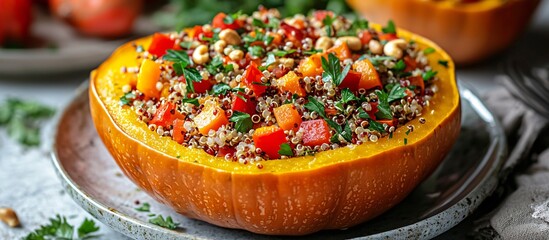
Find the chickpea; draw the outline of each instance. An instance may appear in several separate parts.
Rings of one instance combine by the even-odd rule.
[[[402,58],[403,54],[403,50],[405,50],[407,46],[407,42],[405,40],[401,39],[394,39],[396,40],[392,40],[385,44],[383,51],[387,56],[391,56],[397,59],[398,59]]]
[[[231,29],[224,29],[219,33],[219,37],[220,39],[225,41],[227,44],[232,45],[239,45],[241,42],[241,38],[239,34],[235,31]]]
[[[238,50],[234,50],[230,52],[229,57],[230,59],[234,61],[238,61],[242,59],[244,56],[244,54],[242,50],[236,49]]]
[[[379,55],[383,53],[383,48],[380,42],[372,39],[369,43],[369,48],[372,53],[375,54]]]
[[[204,45],[199,45],[194,51],[192,55],[193,62],[196,64],[204,64],[209,61],[209,51],[208,46]]]
[[[214,50],[218,53],[223,53],[223,51],[227,45],[227,42],[223,40],[218,40],[214,45]]]
[[[344,37],[340,37],[336,40],[335,45],[340,45],[344,42],[346,42],[350,50],[354,51],[358,51],[362,49],[362,44],[359,38],[358,37],[350,36],[342,36]]]
[[[322,37],[320,37],[315,44],[315,49],[321,49],[324,51],[325,51],[332,47],[334,44],[332,39],[328,37],[324,36]]]

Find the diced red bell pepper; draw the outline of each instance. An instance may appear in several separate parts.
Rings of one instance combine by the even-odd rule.
[[[174,49],[176,41],[174,39],[170,39],[170,37],[164,34],[159,33],[155,33],[153,37],[152,41],[149,47],[148,52],[156,56],[160,57],[166,54],[168,49]]]
[[[415,70],[417,68],[419,64],[411,57],[407,55],[407,56],[404,57],[403,60],[406,65],[405,72],[409,72]]]
[[[239,20],[235,20],[231,23],[229,24],[225,23],[226,14],[221,12],[222,13],[219,13],[213,18],[212,25],[214,28],[227,29],[237,30],[243,26],[243,23]]]
[[[282,22],[280,26],[284,32],[287,38],[292,39],[294,39],[300,42],[304,39],[305,35],[302,31],[284,22]]]
[[[204,31],[203,27],[201,26],[196,26],[191,30],[192,34],[191,37],[196,40],[202,41],[202,37],[205,37],[212,38],[214,33],[211,31]]]
[[[318,10],[314,12],[313,15],[317,21],[323,21],[326,17],[327,16],[334,17],[334,13],[332,11],[326,10]]]
[[[209,91],[212,87],[213,85],[210,80],[203,80],[199,82],[193,82],[193,88],[194,86],[195,93],[205,93]],[[178,80],[182,82],[186,83],[186,80],[184,76],[180,76]]]
[[[185,120],[183,119],[175,119],[173,123],[173,135],[172,133],[173,140],[181,144],[184,142],[184,138],[186,131],[186,130],[184,127]]]
[[[393,33],[382,33],[384,34],[380,34],[379,37],[380,40],[390,41],[393,40],[398,39],[398,38],[397,34]]]
[[[350,69],[348,73],[339,86],[339,88],[343,89],[347,88],[352,91],[356,91],[358,90],[358,86],[361,79],[362,74],[356,71],[351,70]]]
[[[424,93],[425,85],[424,81],[422,77],[423,76],[412,76],[414,77],[409,77],[408,80],[410,81],[410,85],[415,86],[420,89],[420,93],[422,94]]]
[[[372,37],[372,34],[368,31],[367,30],[360,32],[358,35],[359,39],[360,37],[361,42],[363,45],[367,44],[371,41]]]
[[[242,97],[238,97],[236,94],[233,98],[231,109],[234,111],[244,112],[249,114],[252,115],[256,113],[256,102],[243,94],[239,93],[236,93]],[[242,98],[246,99],[246,101],[242,99]]]
[[[217,152],[216,156],[219,157],[223,157],[228,154],[232,154],[231,155],[235,153],[236,151],[237,150],[233,147],[229,147],[225,146],[226,147],[221,147]]]
[[[272,159],[276,159],[280,158],[280,154],[278,152],[281,148],[280,146],[285,143],[287,143],[286,136],[283,129],[273,125],[274,126],[268,126],[259,128],[255,130],[253,135],[254,145],[261,150],[266,153],[268,157]]]
[[[379,110],[378,107],[378,102],[370,102],[371,109],[370,111],[366,111],[370,118],[374,120],[376,120],[377,119],[375,115]]]
[[[261,82],[261,78],[263,75],[261,71],[258,68],[257,64],[254,63],[256,62],[251,62],[246,71],[244,75],[244,81],[248,88],[252,89],[255,96],[258,97],[260,96],[266,91],[267,87],[259,84],[263,83]]]
[[[330,139],[332,135],[331,135],[329,126],[324,119],[318,119],[314,120],[310,120],[302,122],[301,126],[305,131],[302,139],[305,146],[315,146],[320,145],[324,143],[330,143]]]
[[[165,127],[169,126],[173,124],[175,119],[184,119],[185,116],[176,109],[175,103],[171,102],[167,102],[163,104],[156,110],[156,111],[152,119],[149,123],[152,124],[156,124],[154,125]]]

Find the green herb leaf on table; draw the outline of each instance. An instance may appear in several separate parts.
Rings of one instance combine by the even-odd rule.
[[[347,65],[343,70],[342,72],[341,68],[340,61],[334,54],[330,53],[327,59],[323,57],[322,60],[322,67],[324,71],[322,74],[322,77],[324,81],[331,81],[337,86],[339,86],[349,72],[351,65]]]
[[[394,34],[396,34],[396,27],[393,21],[391,20],[389,20],[387,26],[383,27],[382,30],[383,33]]]
[[[280,145],[280,150],[277,152],[281,155],[288,156],[294,156],[294,154],[289,144],[288,143],[284,143]]]
[[[149,223],[151,223],[165,228],[172,229],[172,230],[177,228],[178,227],[180,223],[178,223],[174,222],[170,215],[169,216],[165,218],[161,215],[160,214],[155,217],[150,219],[149,218]]]
[[[150,212],[150,204],[146,202],[144,203],[139,207],[134,209],[141,212]]]
[[[36,146],[40,144],[40,121],[53,116],[55,110],[35,102],[25,101],[12,98],[6,100],[0,107],[0,126],[4,126],[7,130],[8,135],[20,143],[27,146]]]
[[[253,123],[249,114],[242,112],[237,111],[233,111],[233,113],[229,120],[230,121],[235,123],[235,129],[239,132],[243,133],[247,133],[253,126]]]
[[[85,219],[77,229],[77,237],[74,236],[74,226],[69,224],[64,216],[56,215],[56,217],[48,219],[50,224],[42,225],[37,229],[27,235],[22,239],[29,240],[59,239],[67,240],[80,239],[95,239],[99,238],[99,235],[91,235],[98,231],[99,227],[95,225],[94,221],[89,219]]]

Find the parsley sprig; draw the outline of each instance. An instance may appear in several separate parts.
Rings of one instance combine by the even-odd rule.
[[[389,20],[387,24],[387,26],[383,27],[382,30],[383,33],[392,34],[396,34],[396,27],[393,21],[391,20]]]
[[[331,81],[337,86],[339,86],[349,72],[351,65],[347,65],[342,71],[340,61],[333,53],[330,53],[327,59],[323,57],[322,60],[322,67],[324,71],[322,75],[323,81]]]
[[[165,228],[172,229],[172,230],[177,228],[180,224],[181,223],[178,223],[174,222],[171,216],[167,216],[165,219],[161,214],[159,214],[154,217],[150,219],[149,218],[149,223],[151,223]]]
[[[317,100],[314,97],[310,96],[308,97],[308,101],[304,106],[305,108],[309,110],[317,113],[327,122],[329,126],[335,130],[337,134],[336,135],[332,136],[331,142],[339,142],[338,137],[337,135],[339,135],[343,137],[347,142],[351,142],[352,138],[352,133],[350,129],[349,124],[347,124],[343,127],[326,116],[324,105]]]
[[[293,150],[292,149],[288,143],[284,143],[280,145],[280,150],[277,152],[281,155],[287,156],[291,157],[294,156]]]
[[[164,60],[173,62],[172,66],[177,75],[183,75],[185,78],[187,87],[186,88],[188,92],[195,92],[194,87],[194,82],[199,82],[203,79],[199,72],[196,68],[187,68],[188,66],[192,66],[193,62],[185,51],[181,50],[180,51],[174,50],[168,50],[166,56],[165,54],[163,58]]]
[[[229,120],[230,121],[235,123],[235,128],[238,132],[245,133],[246,133],[253,127],[253,123],[251,119],[251,116],[247,113],[237,111],[233,111],[233,113]]]
[[[86,218],[79,226],[76,230],[76,237],[75,234],[75,230],[73,225],[69,224],[65,216],[56,215],[56,218],[50,218],[50,224],[43,225],[26,236],[22,239],[29,240],[59,239],[68,240],[98,239],[101,235],[93,235],[100,229],[93,220]]]
[[[51,108],[35,102],[25,101],[13,98],[9,98],[0,107],[0,127],[5,127],[9,136],[25,146],[38,146],[40,143],[40,126],[41,120],[51,117],[55,111]]]

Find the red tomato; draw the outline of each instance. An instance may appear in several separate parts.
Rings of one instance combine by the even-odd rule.
[[[199,82],[193,82],[193,85],[195,93],[205,93],[211,89],[213,85],[212,84],[210,81],[211,80],[203,80]],[[178,80],[183,82],[186,83],[186,80],[184,76],[180,76]]]
[[[304,35],[303,31],[300,30],[284,22],[282,22],[280,26],[284,32],[285,35],[290,39],[294,39],[300,42],[300,41],[304,39],[305,35]]]
[[[244,112],[249,114],[252,115],[256,113],[256,102],[249,98],[245,96],[242,95],[244,94],[238,94],[243,97],[242,98],[235,95],[233,98],[231,109],[234,111]],[[243,98],[247,100],[245,100],[241,99]]]
[[[167,102],[159,107],[155,113],[155,114],[150,122],[150,124],[154,124],[158,126],[166,127],[173,124],[175,119],[183,119],[184,117],[181,113],[177,111],[175,104],[171,102]]]
[[[268,157],[272,159],[276,159],[280,158],[280,154],[278,153],[281,148],[280,146],[285,143],[287,143],[286,136],[283,129],[273,125],[273,126],[262,127],[255,130],[253,137],[254,142],[255,146],[259,148],[266,153]]]
[[[118,37],[129,34],[132,30],[133,24],[140,13],[143,5],[143,0],[49,0],[52,13],[70,23],[80,32],[86,35],[111,38],[112,37]]]
[[[367,44],[371,41],[372,37],[372,35],[369,31],[365,30],[367,31],[363,31],[358,34],[359,39],[360,37],[361,42],[363,45]]]
[[[348,73],[345,77],[339,86],[339,88],[343,89],[345,88],[349,88],[349,90],[353,91],[357,91],[358,89],[359,82],[361,81],[362,74],[358,72],[351,70],[350,69]]]
[[[32,21],[31,0],[0,0],[0,46],[4,40],[10,40],[20,42],[27,40],[29,36]]]
[[[262,85],[258,84],[261,83],[261,78],[263,75],[255,63],[256,62],[251,62],[245,73],[244,77],[244,81],[249,88],[253,90],[255,96],[258,97],[260,96],[266,91],[267,87]]]

